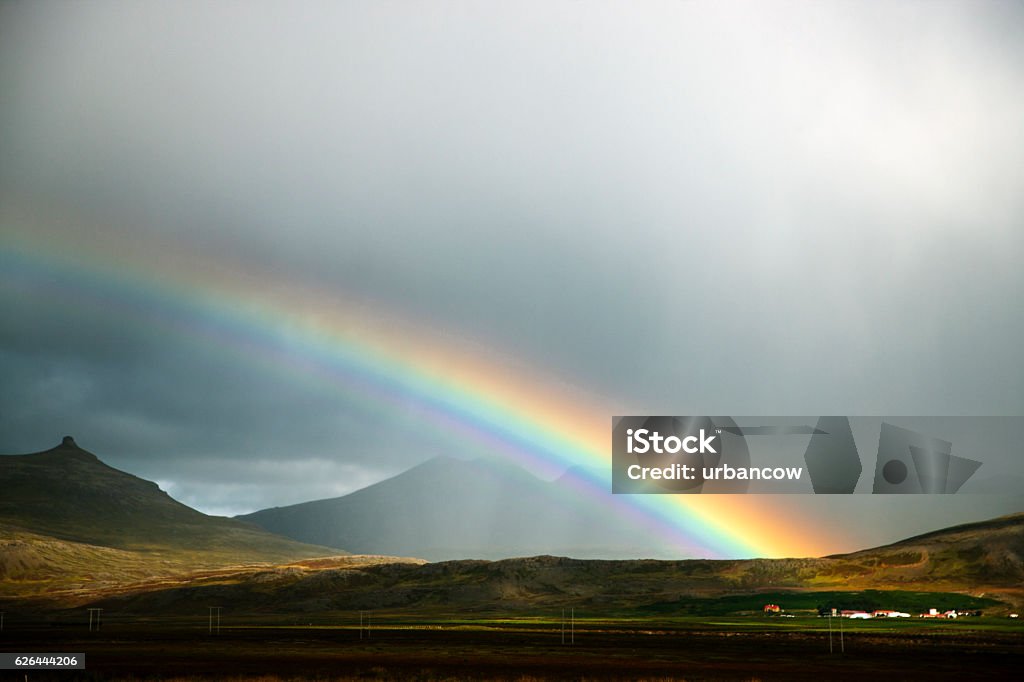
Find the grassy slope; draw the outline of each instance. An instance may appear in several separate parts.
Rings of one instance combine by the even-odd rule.
[[[825,603],[848,608],[890,608],[917,612],[932,608],[981,609],[997,614],[1023,602],[1018,563],[987,573],[983,584],[975,581],[978,571],[989,564],[990,555],[1003,556],[1008,542],[1012,546],[1024,516],[1019,515],[997,529],[976,528],[932,537],[845,556],[805,560],[673,561],[642,560],[620,561],[580,560],[547,556],[496,561],[456,561],[427,564],[384,564],[360,566],[331,566],[289,571],[240,572],[211,591],[209,585],[186,585],[161,595],[143,594],[104,603],[112,609],[145,612],[156,609],[191,613],[212,597],[231,605],[236,612],[325,614],[333,611],[378,610],[480,614],[499,612],[526,612],[572,606],[608,614],[721,614],[760,609],[766,602],[782,602],[792,609],[812,609]],[[956,563],[964,577],[957,579],[944,563],[948,552],[954,557],[969,554],[972,561]]]
[[[220,566],[259,562],[283,563],[301,558],[345,554],[340,550],[296,542],[233,519],[207,516],[172,499],[155,484],[106,466],[91,454],[68,442],[43,453],[0,457],[0,553],[0,595],[24,595],[92,585],[99,587]]]

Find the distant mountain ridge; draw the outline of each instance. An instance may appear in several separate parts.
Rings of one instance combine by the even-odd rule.
[[[566,554],[582,558],[596,557],[675,556],[679,550],[665,546],[664,538],[620,519],[621,509],[566,483],[582,473],[573,469],[552,483],[544,481],[520,468],[482,459],[468,461],[439,456],[381,482],[340,497],[268,509],[236,517],[276,533],[305,542],[343,547],[357,553],[396,554],[421,557],[431,561],[465,558],[493,559],[544,554]],[[587,471],[588,478],[598,478],[598,472]]]

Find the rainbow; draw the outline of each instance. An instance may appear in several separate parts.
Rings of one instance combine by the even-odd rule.
[[[571,485],[616,507],[638,523],[655,530],[679,555],[718,558],[809,556],[821,545],[817,530],[789,514],[766,514],[761,496],[610,495],[607,481],[589,472],[610,467],[611,415],[623,412],[620,407],[600,403],[592,395],[517,363],[506,356],[455,337],[442,335],[425,323],[383,313],[381,306],[281,280],[224,259],[211,260],[181,244],[140,237],[136,231],[108,228],[69,231],[61,227],[68,219],[40,219],[37,211],[0,215],[0,281],[47,281],[72,307],[90,306],[124,320],[136,320],[206,344],[234,362],[246,361],[293,381],[326,382],[365,408],[379,410],[412,406],[426,426],[478,444],[516,464],[555,475],[575,466]]]

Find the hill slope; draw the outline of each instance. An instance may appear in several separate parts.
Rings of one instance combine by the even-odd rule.
[[[0,578],[8,585],[43,587],[70,579],[89,583],[99,572],[113,580],[156,574],[171,570],[251,562],[284,562],[300,558],[341,554],[341,550],[298,543],[236,520],[208,516],[172,499],[155,484],[103,464],[95,455],[78,447],[69,436],[57,448],[34,454],[0,456],[0,549]]]
[[[1024,513],[985,522],[944,530],[885,547],[834,557],[792,560],[585,560],[546,556],[489,561],[457,560],[423,565],[386,563],[250,572],[213,587],[196,584],[154,594],[139,594],[102,601],[104,606],[128,612],[158,609],[195,613],[215,590],[216,598],[232,605],[235,611],[256,614],[302,613],[308,615],[367,609],[408,610],[419,614],[528,611],[574,606],[595,613],[719,613],[760,608],[766,601],[787,603],[788,607],[814,609],[816,604],[827,603],[921,610],[938,605],[948,608],[981,608],[997,614],[1024,603],[1024,589],[1020,580],[1021,562],[1005,552],[1019,551],[1024,529]],[[982,557],[964,564],[961,556]]]
[[[840,560],[857,563],[885,571],[889,581],[927,581],[940,584],[970,582],[979,588],[988,585],[1024,585],[1024,512],[975,523],[965,524],[920,535],[886,546],[835,557]]]
[[[579,557],[675,556],[679,550],[667,547],[659,554],[662,538],[622,522],[614,505],[585,494],[563,480],[547,483],[518,468],[482,460],[466,461],[440,456],[382,482],[341,497],[270,509],[235,517],[299,541],[343,547],[357,553],[394,554],[422,557],[432,561],[462,558],[496,558],[554,553]]]

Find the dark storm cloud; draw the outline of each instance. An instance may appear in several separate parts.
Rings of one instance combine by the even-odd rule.
[[[1021,313],[1024,195],[1018,162],[1024,153],[1024,48],[1013,30],[1024,17],[1011,3],[762,4],[540,3],[497,9],[470,4],[307,3],[297,9],[282,3],[7,3],[0,9],[1,195],[33,198],[246,261],[259,270],[370,298],[459,336],[497,347],[635,413],[1020,414],[1024,409],[1024,317]],[[8,289],[0,296],[5,387],[0,413],[4,452],[46,447],[65,431],[94,434],[94,447],[170,483],[178,457],[342,462],[382,475],[454,445],[440,436],[424,444],[414,417],[399,410],[373,414],[326,386],[301,385],[197,353],[178,338],[112,331],[116,319],[85,305],[72,322],[63,308]],[[245,508],[286,496],[247,487]],[[200,504],[199,488],[176,483],[180,492]],[[221,485],[239,474],[226,463]],[[217,468],[203,479],[216,486]]]
[[[433,455],[452,452],[452,445],[419,427],[416,417],[397,404],[385,412],[373,409],[317,366],[305,371],[275,370],[244,356],[238,346],[209,343],[204,337],[160,323],[166,312],[154,311],[124,315],[118,300],[76,291],[73,286],[54,287],[46,276],[18,278],[0,293],[0,307],[12,324],[3,326],[0,371],[6,389],[0,393],[0,430],[4,437],[4,453],[34,451],[53,446],[62,434],[76,434],[80,445],[101,455],[109,463],[152,478],[165,479],[174,472],[179,481],[206,459],[223,463],[222,475],[236,480],[242,471],[266,461],[293,462],[299,471],[305,458],[344,456],[359,471],[347,477],[346,493],[371,473],[377,480]],[[341,483],[309,478],[304,486],[281,487],[267,502],[301,501],[312,489],[336,490]],[[287,346],[269,344],[280,362],[289,363]],[[200,488],[212,482],[203,474],[192,481]],[[416,447],[410,447],[407,433],[417,430]],[[207,461],[199,470],[211,469]]]

